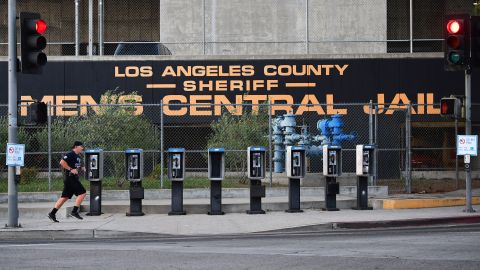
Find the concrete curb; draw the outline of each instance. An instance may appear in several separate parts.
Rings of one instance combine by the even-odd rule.
[[[346,222],[332,223],[332,228],[337,229],[361,229],[384,228],[409,227],[410,226],[429,226],[434,225],[457,224],[465,224],[480,223],[480,215],[476,215],[472,216],[451,217],[433,218],[424,218],[414,219],[396,220],[380,221],[358,222]]]
[[[83,239],[91,239],[95,238],[95,234],[94,230],[90,229],[83,229],[61,230],[25,230],[19,228],[15,229],[4,230],[0,231],[0,240],[67,240],[74,239],[78,240]]]
[[[372,199],[371,203],[375,209],[413,209],[426,208],[443,207],[460,206],[465,205],[466,201],[465,198],[455,197],[448,197],[446,198],[434,198],[412,199],[405,199],[401,198],[397,199]],[[476,205],[480,204],[480,197],[472,197],[472,204]]]

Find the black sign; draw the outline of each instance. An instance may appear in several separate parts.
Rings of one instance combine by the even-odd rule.
[[[328,59],[274,60],[251,60],[133,61],[50,61],[46,67],[42,76],[18,74],[19,99],[26,101],[34,99],[55,104],[96,104],[102,102],[101,97],[107,90],[115,90],[128,94],[133,92],[137,94],[123,97],[122,101],[147,104],[160,103],[162,99],[165,104],[189,103],[198,105],[190,107],[169,106],[165,111],[166,116],[190,116],[207,117],[221,114],[220,110],[200,104],[254,104],[263,103],[269,100],[273,104],[301,104],[292,108],[287,106],[279,107],[274,113],[283,113],[289,110],[298,115],[308,111],[312,104],[323,104],[329,106],[316,106],[315,112],[320,115],[341,114],[348,114],[340,103],[362,102],[366,104],[372,99],[374,103],[385,104],[378,113],[390,114],[389,107],[396,108],[408,103],[420,104],[413,108],[412,114],[440,114],[438,104],[441,97],[453,94],[463,95],[464,76],[462,72],[444,72],[442,58],[416,59],[408,58],[386,59]],[[0,103],[7,104],[7,62],[0,62],[0,86],[4,94],[0,98]],[[55,113],[70,115],[77,115],[83,112],[69,109],[65,112],[55,109]],[[143,107],[139,105],[135,113],[143,114]],[[480,100],[473,90],[473,102]],[[478,84],[474,74],[473,89]]]

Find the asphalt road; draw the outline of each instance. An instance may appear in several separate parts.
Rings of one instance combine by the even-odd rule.
[[[480,225],[470,225],[438,228],[369,230],[353,231],[280,233],[244,236],[171,238],[136,240],[61,241],[53,242],[0,242],[0,269],[55,269],[59,268],[104,269],[279,269],[436,269],[444,269],[480,269]]]

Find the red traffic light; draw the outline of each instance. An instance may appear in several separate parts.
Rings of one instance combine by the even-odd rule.
[[[42,74],[42,68],[47,62],[47,56],[43,51],[47,45],[47,39],[42,35],[46,32],[47,26],[46,22],[41,19],[40,13],[22,12],[20,14],[21,51],[21,71],[25,74]]]
[[[441,103],[441,114],[444,115],[449,114],[449,106],[448,102],[444,102],[446,101],[442,102]]]
[[[35,26],[36,32],[41,35],[43,35],[45,33],[47,26],[45,22],[46,21],[44,21],[40,19],[41,20],[37,20]]]
[[[440,109],[440,113],[442,116],[453,117],[460,117],[461,113],[461,103],[459,99],[454,97],[446,97],[441,99]]]
[[[449,34],[457,34],[461,29],[461,22],[458,20],[449,20],[447,24],[447,30]]]

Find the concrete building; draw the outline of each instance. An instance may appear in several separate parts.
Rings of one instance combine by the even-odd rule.
[[[134,41],[163,42],[174,55],[223,54],[231,55],[254,54],[305,54],[409,52],[409,0],[210,0],[103,0],[104,4],[105,54],[112,54],[119,42]],[[33,11],[41,13],[48,24],[47,36],[49,43],[47,54],[52,55],[73,55],[75,36],[75,1],[79,1],[80,7],[79,17],[80,27],[81,53],[85,55],[88,41],[88,0],[18,0],[17,11]],[[414,50],[419,51],[441,51],[442,30],[441,26],[443,15],[452,12],[469,12],[472,7],[472,0],[413,0],[413,38],[420,41],[414,41]],[[6,55],[7,33],[7,1],[0,1],[0,55]],[[98,0],[93,0],[94,42],[98,42]]]

